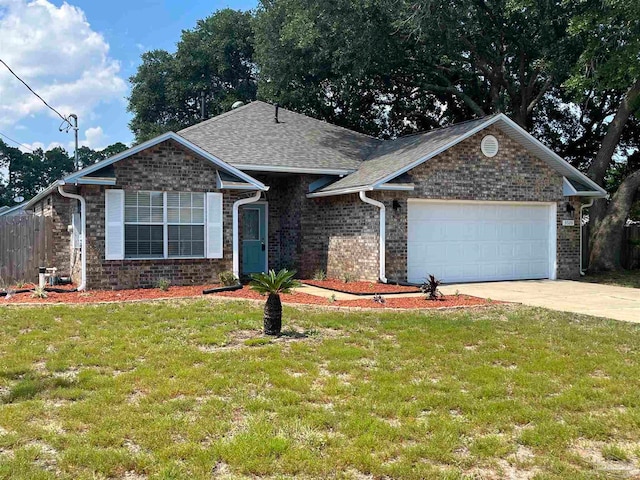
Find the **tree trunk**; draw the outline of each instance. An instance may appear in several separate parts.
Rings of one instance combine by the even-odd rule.
[[[621,253],[623,229],[629,214],[630,209],[640,186],[640,169],[627,177],[620,186],[606,209],[605,216],[601,221],[598,229],[594,236],[591,249],[589,271],[594,272],[617,270],[621,269]]]
[[[282,319],[282,306],[280,296],[277,294],[269,294],[264,310],[264,333],[267,335],[281,335]]]
[[[609,167],[614,152],[618,144],[624,128],[630,116],[637,107],[637,103],[640,96],[640,79],[638,79],[627,91],[620,104],[614,118],[608,126],[607,131],[600,148],[587,173],[590,178],[599,185],[603,186],[606,173]],[[597,235],[608,211],[607,203],[607,199],[598,199],[590,209],[589,213],[590,229],[591,233],[590,238],[591,245],[595,244]]]

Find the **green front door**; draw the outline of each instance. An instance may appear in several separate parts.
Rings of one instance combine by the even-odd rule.
[[[242,258],[243,260],[242,273],[246,275],[251,273],[264,272],[266,268],[267,250],[266,251],[267,236],[266,204],[250,204],[242,207]]]

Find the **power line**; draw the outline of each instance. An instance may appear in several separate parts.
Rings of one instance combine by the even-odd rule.
[[[2,136],[14,143],[32,152],[34,152],[35,151],[31,148],[13,139],[5,134],[1,132],[0,131],[0,136]]]
[[[2,63],[16,79],[18,79],[24,86],[47,106],[51,110],[57,114],[64,122],[70,123],[68,119],[61,114],[61,113],[51,106],[39,95],[21,78],[10,68],[4,60],[0,59],[0,63]]]

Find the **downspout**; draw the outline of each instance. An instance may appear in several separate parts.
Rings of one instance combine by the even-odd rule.
[[[586,204],[582,204],[580,207],[580,213],[579,218],[580,226],[579,224],[580,230],[580,257],[579,268],[580,276],[584,276],[586,272],[583,267],[583,227],[582,223],[583,219],[583,213],[584,209],[589,208],[594,204],[595,200],[593,197],[590,202]]]
[[[63,197],[77,200],[80,202],[81,210],[82,232],[81,255],[81,283],[77,290],[83,292],[86,288],[86,267],[87,263],[86,246],[86,200],[80,195],[65,192],[63,188],[64,183],[58,183],[58,193]]]
[[[360,191],[359,194],[360,199],[364,202],[379,208],[380,212],[379,241],[379,280],[383,283],[387,283],[385,269],[386,255],[385,257],[386,243],[386,208],[383,203],[372,199],[366,196],[366,191]]]
[[[241,206],[259,201],[263,191],[258,191],[251,197],[238,200],[233,204],[232,224],[233,236],[233,272],[236,278],[240,279],[239,252],[239,208]]]

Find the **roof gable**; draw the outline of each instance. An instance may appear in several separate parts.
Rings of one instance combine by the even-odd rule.
[[[544,161],[560,174],[587,187],[590,196],[605,196],[606,192],[599,186],[503,114],[497,114],[435,130],[421,134],[412,135],[385,142],[379,147],[364,161],[356,172],[310,195],[315,196],[332,195],[358,191],[379,189],[383,185],[387,185],[394,179],[492,125],[496,125],[508,136],[519,143],[533,155]],[[581,191],[578,195],[585,195]]]
[[[102,180],[108,185],[110,180],[95,176],[102,171],[108,171],[113,164],[161,143],[169,140],[173,140],[188,150],[200,157],[212,163],[218,168],[252,185],[259,190],[268,190],[266,186],[246,173],[221,160],[215,156],[189,141],[173,132],[169,132],[142,143],[127,150],[67,176],[61,181],[64,183],[94,184]]]

